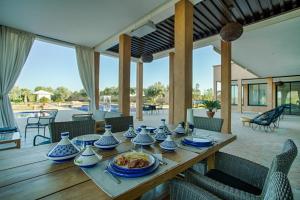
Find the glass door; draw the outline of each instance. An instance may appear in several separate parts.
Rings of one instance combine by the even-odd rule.
[[[299,115],[300,115],[300,82],[286,82],[276,86],[276,105],[278,106],[283,105],[287,105],[289,108],[285,110],[286,114]]]
[[[300,82],[292,82],[291,85],[291,114],[296,115],[300,115],[300,101],[299,103],[300,99]]]

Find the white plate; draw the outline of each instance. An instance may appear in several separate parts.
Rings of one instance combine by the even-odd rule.
[[[117,144],[105,146],[98,145],[94,144],[95,147],[103,149],[108,149],[113,148],[119,145],[119,143],[117,143]]]
[[[198,143],[210,143],[213,141],[208,139],[202,138],[190,137],[186,137],[185,139],[191,142]]]
[[[68,159],[74,157],[75,157],[79,154],[81,153],[79,151],[78,153],[67,156],[61,157],[50,157],[46,155],[45,155],[47,159],[57,161]]]
[[[133,139],[135,138],[132,138],[131,141],[133,144],[140,145],[145,145],[143,146],[151,145],[155,143],[155,139],[153,142],[145,143],[134,142]]]

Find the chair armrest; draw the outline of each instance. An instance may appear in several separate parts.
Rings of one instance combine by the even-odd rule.
[[[27,120],[27,124],[33,124],[38,123],[39,119],[39,117],[28,117]],[[34,120],[36,121],[33,121]]]
[[[217,152],[216,155],[216,166],[215,164],[216,169],[222,171],[222,172],[237,178],[252,185],[261,189],[263,188],[265,180],[269,170],[267,167],[261,165],[245,159],[229,154],[222,152]]]
[[[41,125],[47,125],[54,121],[54,118],[52,117],[39,117],[38,123]]]
[[[176,179],[175,179],[171,181],[170,186],[170,199],[173,200],[180,200],[184,199],[195,200],[221,200],[221,199],[214,195],[206,191],[201,188],[197,187],[197,186],[187,182]]]
[[[48,137],[40,135],[36,135],[34,138],[33,143],[34,146],[38,146],[38,145],[51,143],[51,139]],[[38,138],[46,139],[44,140],[46,141],[36,144],[38,143],[36,143]]]
[[[191,169],[191,170],[186,171],[185,176],[186,181],[197,186],[202,188],[207,191],[212,193],[222,199],[239,200],[257,200],[261,199],[261,196],[256,196],[252,194],[242,191],[219,182],[198,173]]]

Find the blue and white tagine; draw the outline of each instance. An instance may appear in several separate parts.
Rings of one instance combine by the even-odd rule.
[[[170,135],[171,133],[171,132],[167,126],[166,124],[166,120],[165,119],[161,119],[161,123],[160,128],[161,126],[165,134]],[[158,131],[159,130],[156,130],[156,134]]]
[[[75,158],[74,163],[74,164],[84,168],[89,168],[95,166],[102,158],[102,156],[97,155],[92,148],[92,146],[91,145],[87,145],[85,149],[82,154]]]
[[[103,149],[112,149],[116,147],[120,143],[118,139],[113,136],[111,130],[111,125],[105,125],[105,132],[101,137],[100,139],[95,142],[94,141],[94,146]]]
[[[176,150],[177,146],[177,145],[173,140],[171,135],[168,135],[166,139],[166,140],[161,143],[160,142],[160,147],[164,150],[168,151],[172,151]]]
[[[142,125],[141,128],[140,134],[139,132],[136,137],[131,140],[133,144],[141,145],[145,145],[145,146],[153,144],[155,142],[154,138],[150,135],[146,129],[146,126],[144,125]]]
[[[132,138],[136,137],[137,134],[136,133],[133,127],[133,125],[129,125],[129,129],[122,135],[127,138]]]
[[[185,134],[185,129],[182,124],[183,123],[179,123],[177,127],[175,128],[174,132],[178,134]]]
[[[61,138],[60,142],[53,147],[47,154],[46,157],[51,160],[58,162],[62,162],[73,159],[73,158],[77,156],[80,152],[79,148],[74,145],[69,139],[69,132],[65,132],[61,133]]]
[[[164,131],[162,126],[160,126],[155,136],[156,141],[160,142],[164,141],[167,137],[166,133]]]

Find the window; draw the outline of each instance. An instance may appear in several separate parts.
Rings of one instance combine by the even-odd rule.
[[[231,104],[233,105],[237,105],[238,103],[238,85],[231,85]]]
[[[249,84],[248,87],[249,93],[248,98],[249,106],[265,106],[267,105],[266,98],[267,84]]]

